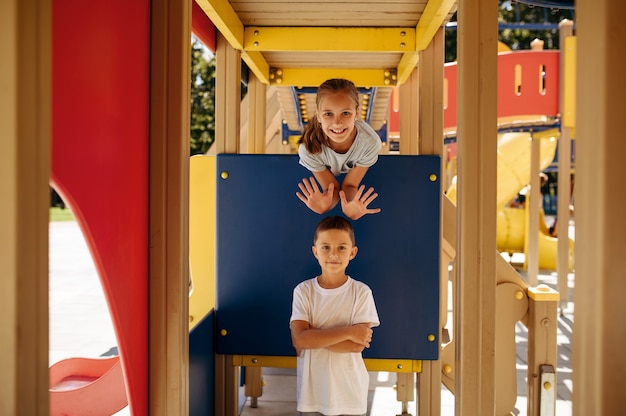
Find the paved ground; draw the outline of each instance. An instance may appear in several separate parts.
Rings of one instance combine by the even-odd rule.
[[[96,357],[115,353],[117,344],[99,280],[80,230],[75,222],[55,222],[50,224],[50,364],[69,357]],[[258,401],[258,408],[250,408],[248,400],[242,411],[241,416],[264,415],[295,415],[295,374],[293,370],[275,369],[264,369],[264,394]],[[572,291],[574,280],[571,274],[569,281],[570,289],[568,306],[559,320],[558,344],[559,358],[557,373],[557,416],[570,416],[572,412],[571,400],[572,384],[571,347],[573,315]],[[396,375],[383,372],[371,373],[370,406],[370,416],[387,416],[401,413],[401,406],[395,399],[394,383]],[[518,399],[515,412],[520,415],[526,415],[525,379],[526,371],[525,352],[527,333],[523,325],[518,324],[516,330],[518,346]],[[447,390],[442,389],[442,416],[454,415],[454,398]],[[540,281],[556,288],[556,278],[554,273],[541,271]],[[415,402],[409,405],[409,412],[415,416]],[[124,409],[116,415],[129,415],[128,409]]]

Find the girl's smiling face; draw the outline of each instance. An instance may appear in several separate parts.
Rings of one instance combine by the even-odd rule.
[[[321,125],[323,131],[330,140],[330,146],[335,152],[344,153],[351,147],[357,133],[355,126],[355,122],[358,116],[358,108],[352,100],[344,93],[340,92],[327,95],[319,102],[317,118]]]

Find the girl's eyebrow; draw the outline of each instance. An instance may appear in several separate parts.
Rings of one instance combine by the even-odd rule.
[[[355,111],[355,109],[351,108],[344,108],[346,109],[339,110],[339,112],[350,111]],[[324,112],[331,112],[334,110],[328,109],[322,109],[319,111]]]

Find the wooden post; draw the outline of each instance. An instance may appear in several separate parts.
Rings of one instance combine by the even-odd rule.
[[[400,88],[400,149],[399,154],[413,155],[418,154],[419,132],[419,77],[418,75],[419,71],[416,67],[412,72],[408,79]]]
[[[573,104],[572,100],[570,88],[574,89],[566,79],[571,76],[570,72],[575,68],[567,66],[574,63],[567,59],[568,55],[574,52],[566,47],[566,38],[573,35],[573,21],[563,20],[559,25],[560,51],[560,97],[561,129],[558,144],[558,179],[557,214],[556,218],[562,220],[557,222],[556,230],[558,238],[557,253],[557,272],[558,290],[560,294],[560,308],[562,312],[566,308],[569,297],[569,291],[568,282],[570,250],[569,243],[569,226],[571,197],[570,193],[571,185],[570,173],[571,169],[571,129],[575,127],[575,120],[573,124],[569,119],[568,106]]]
[[[233,48],[222,35],[218,33],[216,56],[216,100],[215,104],[216,114],[215,121],[216,125],[215,138],[216,153],[240,153],[240,107],[241,69],[241,52]],[[239,368],[233,365],[232,356],[216,354],[215,361],[215,415],[238,416],[238,372]]]
[[[419,88],[418,92],[419,102],[418,108],[419,114],[417,150],[417,154],[434,155],[443,155],[443,120],[444,48],[445,38],[444,29],[440,28],[435,34],[430,44],[420,55]],[[422,372],[418,374],[418,402],[417,406],[418,414],[426,414],[439,415],[441,410],[441,360],[424,362]],[[446,266],[445,274],[442,269],[440,277],[442,290],[439,302],[447,304],[448,271]],[[447,311],[445,316],[440,316],[440,330],[438,342],[441,343],[443,326],[447,319]],[[441,188],[445,182],[442,178],[444,170],[444,163],[442,159],[440,168],[439,181]],[[440,223],[443,224],[443,213],[440,212]],[[442,224],[440,233],[444,231]],[[443,199],[443,188],[441,194]]]
[[[458,143],[457,264],[455,317],[456,367],[455,392],[456,398],[455,415],[495,415],[495,344],[496,284],[496,181],[497,117],[497,3],[490,0],[478,0],[474,2],[460,2],[458,10]]]
[[[249,76],[248,89],[248,129],[247,152],[254,154],[262,154],[266,153],[266,103],[267,97],[266,90],[266,86],[251,72]]]
[[[240,153],[240,122],[241,52],[233,48],[219,32],[217,38],[216,63],[215,114],[215,139],[216,153]]]
[[[626,192],[626,182],[624,178],[624,156],[626,152],[626,142],[623,138],[624,124],[623,103],[626,96],[626,83],[620,81],[626,71],[626,47],[623,17],[626,13],[626,3],[612,0],[586,1],[576,2],[577,23],[576,140],[576,245],[575,326],[573,343],[573,383],[575,387],[573,399],[573,414],[577,416],[588,415],[618,415],[623,413],[624,403],[623,375],[626,370],[626,355],[623,350],[626,342],[626,326],[623,321],[626,315],[624,265],[626,254],[626,219],[622,197]]]
[[[149,410],[151,415],[188,414],[189,406],[189,328],[189,266],[189,131],[190,107],[191,3],[172,0],[157,0],[152,2],[151,25],[151,90],[150,127],[150,186],[149,253],[149,393]]]
[[[0,208],[0,313],[2,320],[0,327],[0,367],[2,371],[2,382],[0,388],[0,415],[49,415],[48,392],[49,381],[48,366],[48,231],[50,196],[49,190],[51,149],[51,77],[52,21],[51,2],[46,0],[9,0],[2,3],[0,15],[0,132],[2,147],[0,154],[0,188],[3,198]]]
[[[540,169],[539,165],[540,151],[540,138],[535,137],[531,131],[531,144],[530,165],[529,169],[530,173],[530,188],[526,200],[526,238],[524,243],[526,255],[527,277],[530,286],[535,286],[538,284],[539,262],[539,211],[542,201],[540,189]]]
[[[527,402],[528,408],[527,412],[528,416],[556,415],[556,379],[557,357],[557,327],[558,321],[557,310],[559,293],[544,284],[528,289],[529,300],[528,325],[528,374],[527,381],[528,385]],[[551,376],[548,367],[552,370]]]

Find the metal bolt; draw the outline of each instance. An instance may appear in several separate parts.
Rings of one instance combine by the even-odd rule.
[[[221,172],[221,175],[220,175],[222,179],[227,179],[229,177],[229,173],[226,171]]]

